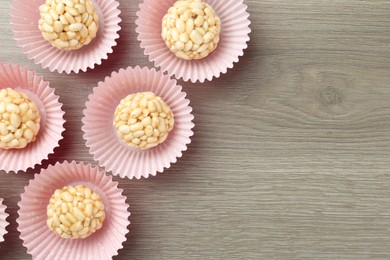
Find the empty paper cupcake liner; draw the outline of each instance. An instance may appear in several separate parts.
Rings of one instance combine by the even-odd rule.
[[[7,227],[9,223],[6,220],[6,219],[8,216],[8,214],[4,211],[6,210],[6,206],[3,204],[3,200],[1,197],[0,202],[0,242],[3,242],[4,240],[4,236],[7,232],[6,227]]]
[[[138,17],[136,21],[137,26],[136,30],[141,46],[144,50],[145,55],[149,56],[149,60],[155,63],[155,67],[161,67],[162,71],[167,71],[169,75],[173,75],[177,79],[181,78],[185,81],[190,81],[194,83],[198,81],[203,83],[206,79],[210,81],[215,77],[219,78],[221,73],[225,74],[227,70],[233,68],[234,64],[239,61],[239,57],[243,55],[249,40],[250,26],[249,14],[243,0],[205,0],[205,2],[212,6],[221,20],[221,40],[216,50],[207,57],[201,60],[186,61],[175,56],[166,45],[161,36],[162,28],[162,20],[168,9],[174,4],[175,0],[145,0],[140,5],[140,9],[137,13]]]
[[[164,168],[169,168],[172,163],[176,162],[177,158],[182,156],[182,152],[187,150],[187,145],[191,142],[190,138],[193,134],[192,128],[194,127],[193,121],[192,109],[189,105],[190,101],[186,99],[186,95],[176,81],[163,74],[163,72],[152,69],[138,67],[134,68],[128,67],[126,70],[122,69],[117,72],[113,72],[111,76],[106,78],[104,82],[99,82],[98,87],[94,88],[93,92],[86,103],[86,108],[84,114],[82,130],[84,131],[84,138],[88,147],[90,152],[102,167],[116,175],[123,177],[134,178],[148,177],[164,170]],[[125,145],[123,141],[119,139],[113,125],[113,119],[115,110],[121,99],[132,93],[143,92],[150,91],[161,97],[170,107],[174,115],[175,124],[173,129],[169,134],[167,139],[161,144],[156,147],[145,150],[137,150]]]
[[[40,173],[35,175],[35,179],[30,181],[29,185],[25,188],[25,192],[21,196],[21,200],[18,204],[20,208],[18,212],[19,216],[17,220],[20,237],[23,241],[23,245],[27,248],[27,252],[32,255],[33,259],[92,259],[96,260],[103,259],[109,259],[118,254],[118,250],[123,247],[122,243],[126,240],[126,235],[129,231],[127,227],[130,223],[128,219],[130,215],[128,211],[128,206],[125,201],[126,197],[122,194],[122,190],[117,187],[119,183],[112,181],[112,176],[107,176],[104,172],[88,164],[72,162],[63,162],[49,167]],[[92,189],[99,194],[104,202],[106,217],[103,223],[103,227],[85,239],[68,239],[57,236],[47,227],[47,206],[51,197],[55,190],[70,185],[84,185]]]
[[[36,103],[39,109],[41,117],[40,128],[38,135],[35,141],[29,144],[23,149],[12,149],[6,150],[0,149],[0,170],[17,172],[18,171],[24,171],[29,168],[33,168],[36,164],[40,164],[43,160],[48,159],[48,155],[53,153],[55,147],[59,146],[59,141],[63,138],[62,134],[64,131],[64,111],[62,111],[62,105],[59,101],[59,96],[54,94],[54,89],[49,86],[49,82],[43,81],[42,77],[35,74],[35,72],[29,71],[25,68],[22,68],[18,65],[4,65],[0,63],[0,89],[8,88],[12,88],[25,94]]]
[[[119,3],[114,0],[93,0],[94,5],[99,15],[99,29],[96,38],[88,45],[78,50],[68,51],[57,49],[44,39],[38,27],[38,22],[40,18],[39,6],[45,2],[45,0],[38,0],[34,1],[28,0],[13,0],[11,3],[11,13],[10,11],[12,29],[18,46],[22,48],[23,53],[26,54],[29,59],[33,59],[36,64],[41,64],[42,68],[47,68],[51,71],[70,74],[72,71],[78,74],[80,70],[85,71],[89,68],[93,69],[96,64],[100,65],[104,59],[108,59],[108,54],[113,52],[112,47],[117,45],[116,41],[119,37],[120,25],[121,19],[119,18],[120,10],[118,9]]]

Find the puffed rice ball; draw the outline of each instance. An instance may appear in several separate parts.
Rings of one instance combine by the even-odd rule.
[[[10,88],[0,90],[0,149],[21,149],[26,147],[31,142],[35,141],[40,128],[40,113],[36,104],[23,93]]]
[[[64,238],[69,238],[73,239],[82,238],[86,238],[101,228],[105,219],[104,205],[100,196],[93,190],[83,185],[74,186],[67,186],[61,189],[57,189],[53,194],[47,207],[47,224],[50,230],[54,232],[55,234]]]
[[[168,13],[163,17],[162,24],[162,37],[166,44],[177,57],[187,60],[195,60],[205,58],[216,49],[220,40],[221,22],[219,18],[212,7],[206,3],[199,0],[178,0],[168,11]]]
[[[114,125],[117,131],[118,136],[129,146],[140,149],[148,149],[156,146],[165,141],[168,136],[168,133],[173,129],[174,123],[174,118],[173,113],[168,105],[159,97],[152,92],[141,92],[139,93],[131,94],[120,101],[120,103],[116,109],[114,117]]]
[[[99,17],[91,1],[92,0],[46,0],[46,2],[39,7],[40,13],[39,28],[44,38],[59,49],[66,50],[77,50],[90,43],[96,36],[99,26]]]

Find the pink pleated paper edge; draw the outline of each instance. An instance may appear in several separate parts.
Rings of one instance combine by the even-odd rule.
[[[48,159],[48,155],[53,153],[55,148],[59,146],[59,141],[63,138],[62,134],[65,130],[64,125],[65,121],[63,117],[65,112],[62,109],[62,105],[59,101],[59,96],[55,95],[54,89],[49,86],[49,82],[43,81],[42,77],[37,75],[34,71],[29,71],[25,68],[21,68],[20,65],[0,64],[0,89],[9,87],[27,91],[33,95],[26,93],[31,98],[39,100],[37,104],[44,119],[41,122],[41,127],[36,140],[23,149],[4,150],[0,149],[0,169],[9,172],[25,171],[29,168],[33,168],[35,165],[40,164],[43,160]]]
[[[144,48],[144,52],[155,65],[177,79],[182,79],[185,81],[190,81],[194,83],[198,81],[202,83],[206,80],[210,81],[214,78],[219,78],[221,74],[227,73],[227,70],[233,68],[234,64],[238,62],[240,57],[244,55],[244,50],[248,47],[247,43],[250,40],[249,35],[251,31],[250,27],[249,13],[246,11],[248,7],[244,4],[243,0],[204,0],[213,7],[221,19],[222,23],[221,29],[221,41],[217,49],[210,55],[204,59],[196,61],[187,61],[177,58],[167,47],[161,37],[161,27],[162,19],[170,6],[172,6],[175,0],[145,0],[139,7],[141,9],[137,12],[136,29],[141,47]]]
[[[102,167],[116,175],[123,177],[140,179],[142,177],[146,178],[150,175],[154,176],[159,172],[163,172],[164,168],[169,168],[171,164],[176,162],[178,158],[182,156],[182,152],[187,150],[187,146],[191,141],[190,137],[194,134],[192,129],[195,125],[191,122],[195,117],[191,114],[192,109],[189,105],[190,101],[186,98],[186,93],[182,91],[182,87],[177,84],[176,80],[171,79],[160,71],[154,69],[142,68],[138,67],[133,68],[129,67],[112,73],[111,77],[106,77],[104,82],[99,82],[98,87],[94,88],[93,92],[86,103],[86,108],[84,114],[82,130],[84,131],[84,138],[89,151]],[[162,98],[171,108],[173,112],[175,121],[175,125],[165,142],[154,148],[142,151],[133,149],[125,145],[117,136],[112,125],[112,121],[115,110],[121,99],[132,93],[140,92],[151,91]]]
[[[118,183],[113,181],[111,176],[107,176],[104,171],[100,171],[97,167],[93,167],[89,164],[70,162],[65,161],[49,167],[36,175],[34,180],[30,180],[29,185],[25,187],[25,191],[21,195],[21,200],[18,204],[19,208],[17,221],[20,237],[23,241],[23,245],[27,248],[27,252],[32,255],[33,259],[92,259],[97,260],[109,259],[118,254],[118,250],[123,248],[123,244],[126,240],[126,235],[129,231],[127,226],[131,223],[128,219],[130,215],[126,202],[126,198],[122,193],[123,190],[118,188]],[[97,191],[105,203],[106,218],[101,229],[85,239],[65,239],[55,235],[47,226],[46,221],[47,219],[46,210],[50,197],[56,189],[69,185],[78,185],[83,184]]]
[[[7,227],[9,223],[6,220],[6,219],[9,215],[5,212],[6,208],[7,207],[3,204],[3,200],[1,197],[0,202],[0,242],[3,242],[4,240],[4,235],[8,233],[7,232],[6,227]]]
[[[118,31],[122,28],[118,25],[121,21],[119,16],[120,12],[118,2],[114,0],[95,0],[93,1],[100,14],[100,27],[97,36],[91,44],[75,51],[63,51],[54,47],[42,37],[41,33],[38,27],[38,23],[40,16],[38,7],[46,0],[12,0],[10,15],[12,28],[17,45],[22,48],[23,53],[26,54],[29,59],[33,59],[36,64],[40,64],[44,68],[48,68],[51,72],[56,71],[69,74],[73,72],[77,74],[80,70],[86,72],[88,68],[94,69],[95,65],[100,65],[102,61],[108,59],[108,54],[113,53],[113,47],[117,45],[116,41],[119,37]]]

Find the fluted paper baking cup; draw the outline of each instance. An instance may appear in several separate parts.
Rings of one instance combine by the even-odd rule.
[[[39,6],[45,2],[45,0],[13,0],[11,3],[11,10],[10,12],[12,28],[16,42],[29,59],[33,59],[36,64],[40,64],[44,68],[48,68],[51,72],[56,71],[69,74],[73,72],[78,74],[80,70],[85,72],[88,68],[93,69],[97,63],[99,66],[103,60],[108,59],[108,54],[113,52],[113,46],[116,46],[116,41],[119,37],[120,25],[121,19],[119,18],[120,10],[118,9],[119,3],[114,0],[93,0],[94,5],[99,15],[99,29],[96,37],[89,45],[85,46],[78,50],[68,51],[57,49],[44,39],[38,27],[38,23],[40,18]]]
[[[250,26],[249,14],[243,0],[205,0],[205,2],[212,6],[221,20],[221,33],[220,42],[216,50],[204,59],[188,61],[179,58],[174,55],[166,45],[161,36],[162,28],[162,20],[168,9],[174,4],[175,0],[145,0],[140,5],[140,9],[137,13],[136,30],[141,47],[144,48],[144,52],[155,65],[157,67],[161,67],[162,71],[167,71],[169,75],[173,75],[177,79],[181,78],[185,81],[190,81],[194,83],[198,81],[203,83],[206,79],[210,81],[215,77],[219,78],[221,74],[225,74],[227,70],[233,68],[234,64],[239,61],[239,57],[243,55],[249,40]]]
[[[4,235],[8,233],[7,232],[6,227],[7,227],[9,223],[6,220],[6,219],[8,216],[9,215],[5,212],[6,208],[7,207],[3,204],[3,200],[4,199],[0,198],[0,242],[3,242],[4,240]]]
[[[6,65],[0,63],[0,89],[8,88],[12,88],[25,94],[36,103],[39,109],[41,117],[40,128],[38,135],[35,141],[29,144],[23,149],[12,149],[6,150],[0,149],[0,169],[9,172],[25,171],[29,168],[33,168],[36,164],[40,164],[43,160],[48,159],[48,155],[52,153],[57,146],[59,146],[59,141],[63,138],[61,134],[65,131],[64,125],[65,121],[63,117],[62,105],[59,101],[59,96],[55,95],[54,89],[49,86],[49,82],[44,81],[41,76],[36,75],[36,73],[28,70],[17,65],[6,64]]]
[[[187,150],[187,145],[191,142],[190,138],[193,134],[192,128],[194,127],[193,121],[192,109],[189,105],[190,101],[186,98],[186,93],[182,91],[182,87],[177,84],[176,80],[171,79],[160,71],[152,69],[136,67],[134,68],[128,67],[126,70],[122,69],[117,72],[112,73],[111,77],[106,77],[105,82],[98,82],[98,87],[94,88],[93,92],[86,103],[86,108],[84,114],[82,130],[84,131],[84,138],[91,154],[98,161],[100,166],[105,167],[106,170],[122,177],[135,178],[139,179],[143,177],[147,178],[150,175],[156,175],[157,172],[163,172],[164,168],[169,168],[171,164],[177,161],[177,158],[182,156],[182,152]],[[170,107],[174,115],[174,127],[164,142],[156,147],[145,150],[137,150],[128,146],[118,137],[113,125],[113,118],[115,110],[121,99],[132,93],[144,92],[151,91],[162,98]]]
[[[97,167],[93,167],[89,164],[73,162],[61,162],[42,170],[40,174],[36,174],[34,180],[30,181],[29,185],[25,187],[25,192],[21,194],[21,200],[18,204],[20,208],[18,212],[19,216],[17,220],[20,237],[23,241],[23,245],[27,248],[27,252],[32,255],[33,259],[92,259],[96,260],[103,259],[109,259],[118,254],[118,250],[123,247],[122,243],[126,240],[126,235],[129,231],[127,227],[130,223],[128,219],[130,215],[128,211],[128,206],[125,201],[126,197],[122,194],[122,190],[117,187],[119,183],[112,181],[112,176],[107,176],[104,171],[100,171]],[[85,239],[68,239],[57,236],[47,227],[47,206],[51,197],[55,190],[70,185],[84,185],[92,189],[100,195],[105,206],[106,217],[103,223],[103,227]]]

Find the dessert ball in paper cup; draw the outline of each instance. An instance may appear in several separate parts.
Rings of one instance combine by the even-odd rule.
[[[182,91],[182,87],[177,84],[176,80],[171,79],[161,71],[153,69],[136,67],[130,67],[115,72],[103,82],[99,82],[86,103],[82,128],[86,142],[90,152],[102,167],[116,175],[123,177],[140,179],[142,177],[146,178],[150,175],[155,175],[159,172],[163,172],[164,168],[169,168],[171,164],[176,162],[178,157],[182,157],[182,152],[187,150],[187,146],[191,141],[194,116],[191,114],[192,109],[189,105],[190,101],[186,98],[186,93]],[[127,144],[120,138],[113,122],[116,115],[116,109],[123,99],[132,94],[145,92],[151,97],[150,91],[162,99],[171,110],[174,120],[174,124],[168,135],[163,137],[164,141],[157,145],[148,149],[138,149]],[[141,143],[136,137],[136,144]],[[135,123],[141,127],[140,123]],[[138,135],[133,134],[141,139]]]
[[[217,48],[211,47],[212,51],[206,58],[188,60],[180,58],[173,53],[167,46],[162,37],[162,22],[169,9],[173,6],[176,0],[145,0],[140,5],[140,10],[137,12],[136,29],[141,46],[144,50],[145,55],[149,56],[149,60],[164,71],[178,79],[182,78],[184,81],[199,82],[203,83],[206,79],[210,81],[215,77],[218,78],[222,74],[226,73],[228,69],[233,68],[233,64],[239,61],[239,57],[243,55],[249,40],[250,26],[249,14],[243,0],[204,0],[204,2],[213,8],[220,21],[220,30]],[[191,35],[189,29],[184,34],[180,34],[179,50],[185,45],[186,47],[189,39],[195,42],[198,34],[194,31],[195,35]],[[209,25],[204,25],[199,31],[204,34]],[[209,42],[203,35],[204,42]],[[193,28],[193,23],[188,27]],[[181,26],[176,22],[178,28]],[[175,23],[171,24],[174,28]],[[198,23],[201,24],[204,19]]]
[[[19,216],[17,220],[20,237],[23,241],[23,245],[27,248],[27,252],[32,255],[32,259],[109,259],[118,254],[118,250],[122,248],[122,244],[126,239],[126,235],[128,232],[129,218],[128,206],[125,201],[126,197],[122,194],[122,190],[117,187],[119,183],[112,181],[112,176],[107,176],[104,172],[88,164],[73,162],[68,162],[58,163],[54,166],[50,166],[39,174],[35,174],[35,179],[30,181],[29,185],[25,187],[25,192],[21,194],[21,200],[18,204],[20,208],[18,212]],[[48,226],[48,206],[53,194],[59,189],[70,186],[78,186],[83,185],[91,189],[99,195],[104,205],[105,217],[101,228],[86,238],[63,238],[52,231]],[[68,206],[68,213],[72,214],[78,218],[76,214],[76,210],[72,211]],[[61,225],[66,225],[60,216],[61,228],[66,229]],[[66,200],[65,193],[60,196]],[[71,196],[68,192],[67,196]]]
[[[62,109],[62,105],[59,101],[59,96],[55,95],[54,89],[49,86],[49,82],[44,81],[41,76],[36,75],[35,72],[29,71],[25,68],[21,68],[19,65],[3,64],[0,63],[0,91],[8,90],[10,89],[22,93],[35,104],[38,109],[40,117],[39,130],[34,141],[30,142],[24,148],[18,149],[4,149],[0,147],[0,170],[11,172],[25,171],[29,168],[33,168],[35,165],[40,164],[43,160],[48,159],[48,155],[53,153],[55,148],[59,146],[59,141],[63,138],[61,134],[65,131],[64,125],[65,121],[63,117],[65,112]],[[2,95],[0,101],[0,144],[10,140],[3,139],[13,131],[9,130],[2,131],[4,124],[8,124],[5,119],[5,113],[11,114],[8,108],[5,112],[3,107],[7,101]],[[17,139],[17,134],[13,132],[15,139]],[[23,137],[29,134],[25,131]],[[24,132],[27,128],[24,125]],[[14,113],[11,113],[12,118]],[[15,100],[16,104],[19,102]],[[19,125],[22,126],[24,122]]]
[[[4,199],[0,198],[0,242],[3,242],[4,240],[4,236],[7,232],[6,227],[7,227],[9,223],[6,220],[6,219],[8,216],[8,214],[4,211],[6,210],[6,206],[3,204],[3,200]]]
[[[90,0],[96,13],[94,21],[88,21],[87,17],[81,21],[74,20],[74,18],[87,12],[87,7],[80,6],[79,0],[54,0],[52,9],[39,7],[47,1],[43,0],[12,0],[10,15],[12,28],[17,45],[21,48],[23,52],[29,59],[33,59],[36,64],[40,64],[44,68],[48,68],[51,72],[56,71],[69,74],[73,72],[78,74],[80,70],[85,72],[88,68],[93,69],[96,64],[100,65],[102,61],[108,58],[108,54],[113,52],[113,46],[116,46],[116,41],[119,37],[120,25],[121,19],[119,18],[120,10],[118,9],[119,3],[114,0]],[[87,26],[94,22],[93,29],[88,27],[84,34],[76,28],[68,28],[72,23],[77,27],[83,24]],[[83,36],[88,35],[88,31],[93,31],[92,39],[84,40]],[[80,48],[77,43],[73,44],[72,41],[81,41],[86,44]],[[63,7],[57,8],[58,1],[63,2]],[[42,33],[48,33],[45,40]],[[43,18],[48,21],[44,25]],[[80,40],[79,32],[83,35]],[[66,13],[68,18],[64,19]],[[65,40],[67,46],[63,45]],[[69,13],[73,15],[70,18]],[[78,48],[72,48],[74,45]],[[61,46],[65,48],[56,48]],[[57,44],[54,40],[58,40]]]

